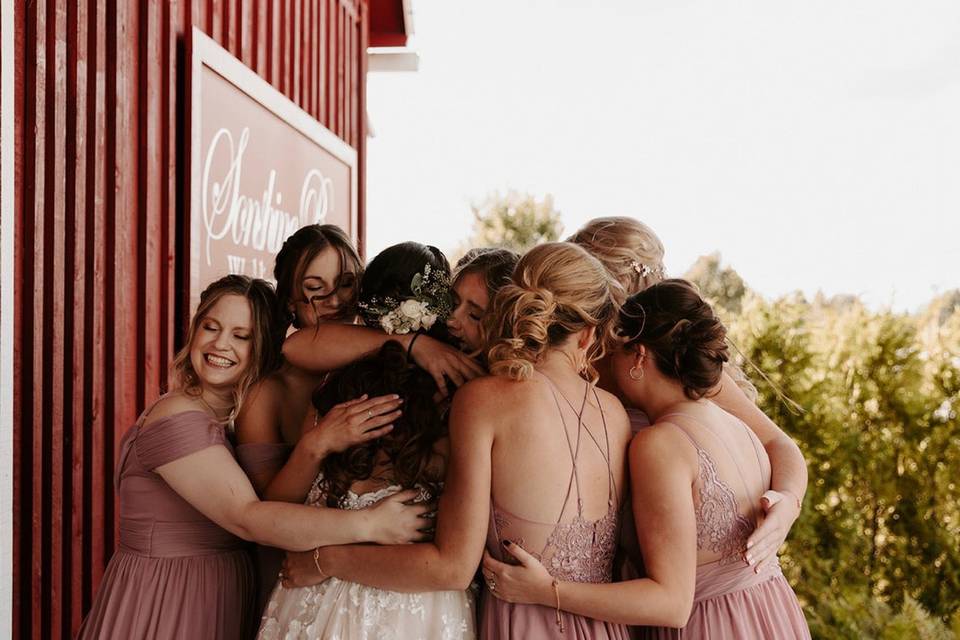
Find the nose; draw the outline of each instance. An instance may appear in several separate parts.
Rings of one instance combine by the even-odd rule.
[[[456,331],[460,330],[460,324],[458,316],[459,314],[459,308],[455,308],[448,316],[446,322],[448,329]]]
[[[230,337],[227,331],[220,331],[214,343],[214,348],[221,351],[227,351],[230,347]]]

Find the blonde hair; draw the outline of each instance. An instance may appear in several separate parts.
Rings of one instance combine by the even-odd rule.
[[[592,364],[603,356],[615,320],[616,306],[613,294],[614,283],[601,263],[582,248],[565,241],[537,245],[519,260],[510,282],[497,292],[483,325],[488,365],[492,373],[518,380],[529,379],[536,365],[549,349],[558,345],[572,334],[589,327],[597,329],[596,339],[589,349],[583,374],[593,383],[599,377]]]
[[[233,390],[233,408],[224,423],[232,423],[239,411],[244,397],[249,388],[277,366],[280,359],[280,346],[277,329],[278,322],[274,312],[276,305],[276,295],[271,285],[265,281],[235,274],[223,277],[211,284],[202,292],[199,305],[191,320],[186,343],[175,356],[169,370],[169,391],[179,391],[191,397],[200,397],[202,393],[201,381],[192,364],[190,352],[202,321],[221,298],[228,295],[237,295],[245,298],[250,305],[252,320],[250,361]]]
[[[581,246],[599,260],[618,284],[617,303],[622,304],[627,296],[645,289],[665,279],[665,269],[663,264],[664,250],[662,242],[650,227],[634,218],[622,216],[594,218],[570,237],[567,241]]]

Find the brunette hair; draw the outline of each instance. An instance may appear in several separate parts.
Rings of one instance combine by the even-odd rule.
[[[634,218],[622,216],[598,217],[588,222],[567,240],[581,246],[600,261],[619,285],[618,302],[622,303],[625,297],[642,290],[664,279],[665,270],[663,265],[664,249],[662,242],[650,227]]]
[[[338,252],[341,275],[349,267],[353,267],[358,282],[362,272],[362,264],[359,255],[350,238],[340,227],[330,224],[319,225],[315,224],[302,227],[285,240],[275,259],[274,276],[277,283],[277,315],[283,321],[278,329],[283,336],[291,324],[299,329],[296,313],[290,310],[291,303],[306,302],[302,292],[302,282],[306,268],[319,253],[328,247],[332,247]],[[356,285],[353,291],[352,298],[346,301],[338,315],[345,318],[354,316],[357,291]],[[336,287],[339,283],[331,283]]]
[[[390,298],[401,302],[416,297],[411,288],[412,281],[417,274],[424,274],[425,267],[429,265],[434,278],[441,278],[448,283],[451,271],[447,258],[438,248],[412,241],[407,241],[387,247],[371,260],[364,271],[359,290],[360,314],[366,325],[374,327],[379,326],[379,314],[373,307],[379,306],[372,303],[374,299],[383,300]],[[443,316],[439,317],[428,334],[439,339],[449,340]],[[448,299],[446,307],[450,307]],[[449,297],[448,290],[445,295]]]
[[[598,377],[592,363],[603,356],[607,339],[615,318],[615,306],[612,281],[601,263],[579,246],[564,241],[538,245],[528,251],[516,265],[511,281],[497,292],[483,325],[487,346],[487,359],[492,373],[504,375],[517,380],[528,379],[534,367],[549,349],[561,343],[570,335],[588,327],[596,329],[596,338],[588,353],[583,373],[594,383]]]
[[[403,400],[403,413],[393,424],[393,429],[382,437],[325,457],[321,468],[323,477],[321,486],[325,492],[328,507],[337,507],[353,483],[371,477],[382,454],[391,465],[390,480],[405,488],[426,485],[435,496],[442,478],[431,471],[430,464],[434,457],[434,444],[447,433],[441,407],[433,400],[437,388],[432,376],[409,361],[404,348],[396,341],[389,341],[375,354],[358,360],[331,374],[326,383],[314,393],[313,403],[319,414],[326,413],[337,404],[366,394],[371,397],[397,393]]]
[[[231,423],[239,411],[246,393],[251,386],[275,368],[280,362],[280,344],[277,339],[276,318],[274,314],[276,295],[272,286],[262,279],[254,279],[241,275],[232,274],[223,277],[209,285],[201,294],[199,305],[190,322],[186,343],[174,357],[169,370],[170,391],[179,390],[189,396],[200,396],[202,392],[201,381],[193,366],[190,356],[192,346],[202,322],[215,304],[224,296],[237,295],[245,298],[250,306],[252,320],[250,361],[233,391],[234,406],[225,422]]]
[[[627,349],[639,344],[646,347],[659,371],[680,383],[687,397],[695,400],[707,396],[720,381],[724,365],[729,359],[725,327],[690,282],[680,279],[667,279],[629,297],[620,312],[618,331]]]
[[[453,284],[461,277],[468,274],[479,274],[483,279],[490,300],[492,300],[501,287],[509,283],[520,257],[518,253],[504,248],[485,247],[471,249],[458,261],[454,270]]]

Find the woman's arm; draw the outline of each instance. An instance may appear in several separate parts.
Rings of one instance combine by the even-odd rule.
[[[645,566],[648,577],[619,583],[593,583],[559,582],[555,592],[552,577],[536,559],[513,542],[504,547],[523,563],[515,566],[499,562],[487,554],[484,559],[484,572],[495,584],[494,595],[511,602],[531,602],[552,608],[557,606],[557,592],[561,609],[580,615],[622,624],[680,627],[686,624],[692,607],[696,575],[696,526],[692,489],[697,463],[688,443],[671,427],[664,424],[643,430],[636,435],[630,446],[630,458],[632,505]],[[678,455],[678,451],[687,451],[687,456]]]
[[[266,500],[302,503],[317,477],[323,460],[329,454],[343,451],[350,447],[364,443],[384,435],[392,430],[392,424],[401,414],[402,400],[394,394],[368,399],[367,395],[334,406],[325,416],[319,418],[314,410],[308,412],[300,437],[287,462],[270,482],[263,493]]]
[[[274,502],[259,501],[247,477],[227,448],[221,445],[212,445],[154,469],[174,491],[213,522],[242,538],[265,545],[293,550],[304,550],[323,545],[370,541],[393,544],[422,539],[419,529],[426,526],[422,516],[429,507],[421,505],[404,505],[416,496],[416,491],[405,491],[369,509],[350,511]]]
[[[716,395],[710,398],[720,407],[741,419],[757,436],[765,448],[771,464],[771,488],[774,492],[760,501],[765,516],[748,540],[748,561],[758,572],[766,565],[774,561],[778,550],[785,540],[793,524],[799,515],[808,480],[808,471],[801,451],[794,441],[786,434],[753,403],[747,397],[725,371]]]
[[[446,396],[448,391],[445,376],[459,387],[466,381],[485,374],[483,368],[473,359],[451,346],[425,335],[412,334],[398,335],[389,335],[375,328],[333,323],[323,323],[315,327],[297,330],[286,339],[283,346],[283,357],[294,366],[309,371],[325,372],[341,368],[363,356],[379,349],[388,341],[397,341],[409,349],[412,339],[417,338],[411,353],[414,361],[432,375],[439,389]]]
[[[238,445],[257,444],[284,444],[279,421],[279,400],[282,393],[282,385],[272,379],[268,378],[257,382],[250,390],[242,405],[235,422],[235,434]],[[265,496],[268,487],[277,473],[272,469],[245,469],[249,478],[258,495]]]
[[[491,395],[487,389],[488,380],[478,380],[465,385],[455,396],[450,416],[450,459],[445,482],[445,488],[439,504],[434,542],[409,546],[346,546],[321,548],[319,554],[319,562],[324,574],[385,589],[409,592],[466,589],[472,579],[479,564],[489,521],[491,478],[491,456],[494,439],[494,425],[489,418],[495,412],[485,406]]]

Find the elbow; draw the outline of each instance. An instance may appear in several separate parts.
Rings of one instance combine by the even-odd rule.
[[[685,627],[689,621],[693,606],[693,594],[691,594],[671,598],[671,606],[666,607],[664,611],[664,620],[660,623],[664,626],[678,628]]]
[[[228,522],[221,525],[231,533],[245,541],[259,543],[263,542],[258,537],[252,525],[253,515],[253,509],[258,503],[254,503],[238,510],[234,517]]]
[[[438,580],[435,586],[435,590],[462,591],[468,589],[472,582],[476,572],[476,567],[472,567],[458,559],[447,563],[443,571],[437,576]]]

